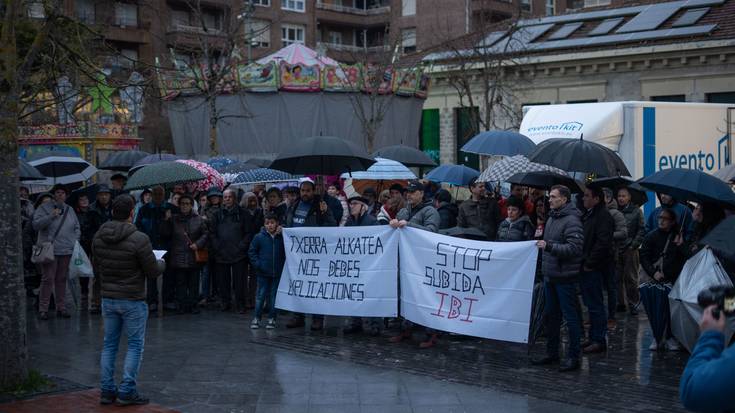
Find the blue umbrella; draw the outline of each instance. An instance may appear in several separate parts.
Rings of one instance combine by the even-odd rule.
[[[652,191],[669,195],[679,200],[687,200],[735,207],[735,194],[728,184],[713,176],[699,170],[679,168],[672,168],[657,172],[638,181],[641,186]]]
[[[223,157],[215,157],[206,161],[205,163],[219,172],[221,172],[220,170],[238,161],[229,158]]]
[[[483,155],[496,155],[509,156],[522,155],[527,156],[535,150],[536,146],[528,137],[519,133],[510,131],[486,131],[475,136],[460,149],[464,152],[473,153]]]
[[[669,303],[668,296],[672,288],[670,284],[666,284],[655,282],[647,282],[640,285],[639,289],[640,295],[640,300],[646,311],[653,335],[657,342],[661,343],[664,337],[665,331],[669,324]]]
[[[238,174],[246,171],[260,168],[259,166],[251,164],[252,163],[240,161],[235,162],[230,164],[224,167],[220,168],[214,167],[219,172],[225,174]]]
[[[233,185],[254,184],[258,183],[277,182],[298,179],[290,174],[282,171],[265,168],[259,168],[243,172],[236,177],[232,182]]]
[[[454,165],[444,164],[432,170],[426,175],[426,179],[436,182],[452,184],[458,186],[465,186],[469,185],[470,180],[479,176],[480,172],[474,169],[461,165]]]

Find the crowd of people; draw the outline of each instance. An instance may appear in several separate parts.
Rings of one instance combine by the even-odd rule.
[[[277,311],[273,304],[285,257],[282,228],[308,227],[389,225],[394,228],[409,226],[432,232],[443,232],[452,228],[473,230],[459,233],[468,238],[503,242],[535,240],[540,251],[536,282],[542,283],[545,301],[547,356],[532,362],[543,365],[560,362],[560,327],[563,318],[569,335],[569,348],[559,370],[566,371],[578,369],[580,353],[597,353],[607,351],[607,335],[616,328],[616,313],[638,314],[640,299],[637,286],[645,279],[674,283],[686,260],[698,251],[698,241],[726,215],[717,205],[702,204],[693,209],[664,194],[659,194],[660,205],[645,222],[640,206],[633,203],[630,189],[587,186],[583,194],[572,194],[566,186],[554,186],[548,191],[512,185],[507,198],[485,183],[474,180],[469,184],[470,198],[459,202],[437,184],[415,180],[380,191],[370,186],[348,198],[336,182],[321,188],[309,178],[302,178],[298,185],[281,189],[257,184],[250,193],[232,188],[222,190],[214,188],[205,193],[188,194],[185,185],[174,185],[168,193],[162,185],[138,192],[130,220],[137,230],[147,235],[153,250],[167,250],[160,293],[156,277],[148,277],[144,298],[151,315],[161,311],[197,314],[204,307],[245,314],[254,309],[250,327],[277,328]],[[83,193],[75,197],[72,206],[67,202],[70,191],[59,184],[48,193],[38,194],[32,203],[27,188],[21,188],[23,240],[29,294],[36,296],[39,319],[47,320],[53,304],[57,317],[71,317],[64,300],[71,254],[77,241],[99,269],[94,239],[122,239],[126,234],[104,224],[114,221],[112,203],[124,192],[124,176],[118,175],[107,185],[99,184],[93,200]],[[100,314],[105,280],[104,271],[92,278],[80,278],[82,309],[92,314]],[[385,324],[381,320],[352,317],[344,327],[346,335],[363,331],[379,336]],[[54,261],[36,266],[31,261],[33,246],[42,241],[54,243]],[[396,343],[410,338],[417,327],[404,320],[400,334],[389,340]],[[676,340],[669,334],[664,342],[654,342],[650,350],[678,350]],[[420,348],[434,347],[440,337],[440,332],[428,329]],[[304,327],[306,314],[292,314],[286,328]],[[324,317],[313,313],[310,329],[322,330]],[[126,266],[113,260],[101,263],[123,273]],[[580,293],[589,319],[584,324]],[[124,286],[107,286],[114,291]]]

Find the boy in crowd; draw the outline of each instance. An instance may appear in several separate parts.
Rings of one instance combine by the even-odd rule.
[[[264,226],[251,243],[249,250],[250,263],[255,269],[257,276],[257,288],[255,310],[255,316],[251,323],[251,329],[259,329],[265,300],[267,296],[269,315],[266,329],[272,329],[276,327],[276,321],[277,311],[275,307],[275,300],[280,278],[285,262],[285,248],[279,218],[276,214],[270,212],[265,215]]]

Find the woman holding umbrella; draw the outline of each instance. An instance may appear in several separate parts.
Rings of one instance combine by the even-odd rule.
[[[657,283],[664,284],[671,284],[675,283],[686,261],[686,257],[680,247],[676,246],[676,238],[681,236],[677,228],[677,216],[673,209],[664,208],[658,216],[658,228],[645,236],[640,252],[640,263],[647,275]],[[654,324],[654,320],[660,319],[662,311],[666,313],[664,323],[667,328],[666,335],[667,339],[665,343],[661,343],[662,337],[654,337],[654,341],[650,346],[649,350],[657,350],[663,346],[668,350],[675,351],[680,348],[668,329],[670,324],[667,306],[658,307],[652,302],[648,302],[643,293],[643,303],[646,308],[654,335],[659,335],[658,329]],[[669,292],[671,287],[666,287]],[[667,303],[665,297],[663,302]]]
[[[506,201],[505,205],[507,210],[507,218],[502,221],[498,230],[497,241],[526,241],[534,238],[535,228],[530,219],[525,213],[524,201],[520,198],[511,195]]]

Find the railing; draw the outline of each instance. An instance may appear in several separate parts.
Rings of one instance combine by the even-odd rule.
[[[223,33],[221,29],[209,28],[205,31],[201,26],[194,26],[179,24],[172,24],[168,30],[169,33],[174,32],[180,32],[197,34],[214,35],[220,35]]]
[[[336,51],[354,52],[358,53],[362,52],[373,53],[389,51],[390,47],[389,45],[373,46],[365,48],[362,46],[343,44],[323,42],[318,42],[316,47],[324,47]]]
[[[389,5],[377,7],[373,7],[366,9],[362,9],[353,7],[338,5],[337,4],[325,3],[319,0],[316,5],[319,9],[334,11],[338,12],[354,14],[361,15],[377,15],[389,13],[391,9]]]
[[[138,26],[138,20],[137,18],[121,16],[115,16],[113,19],[113,25],[115,26],[124,27],[128,27],[137,28]]]

